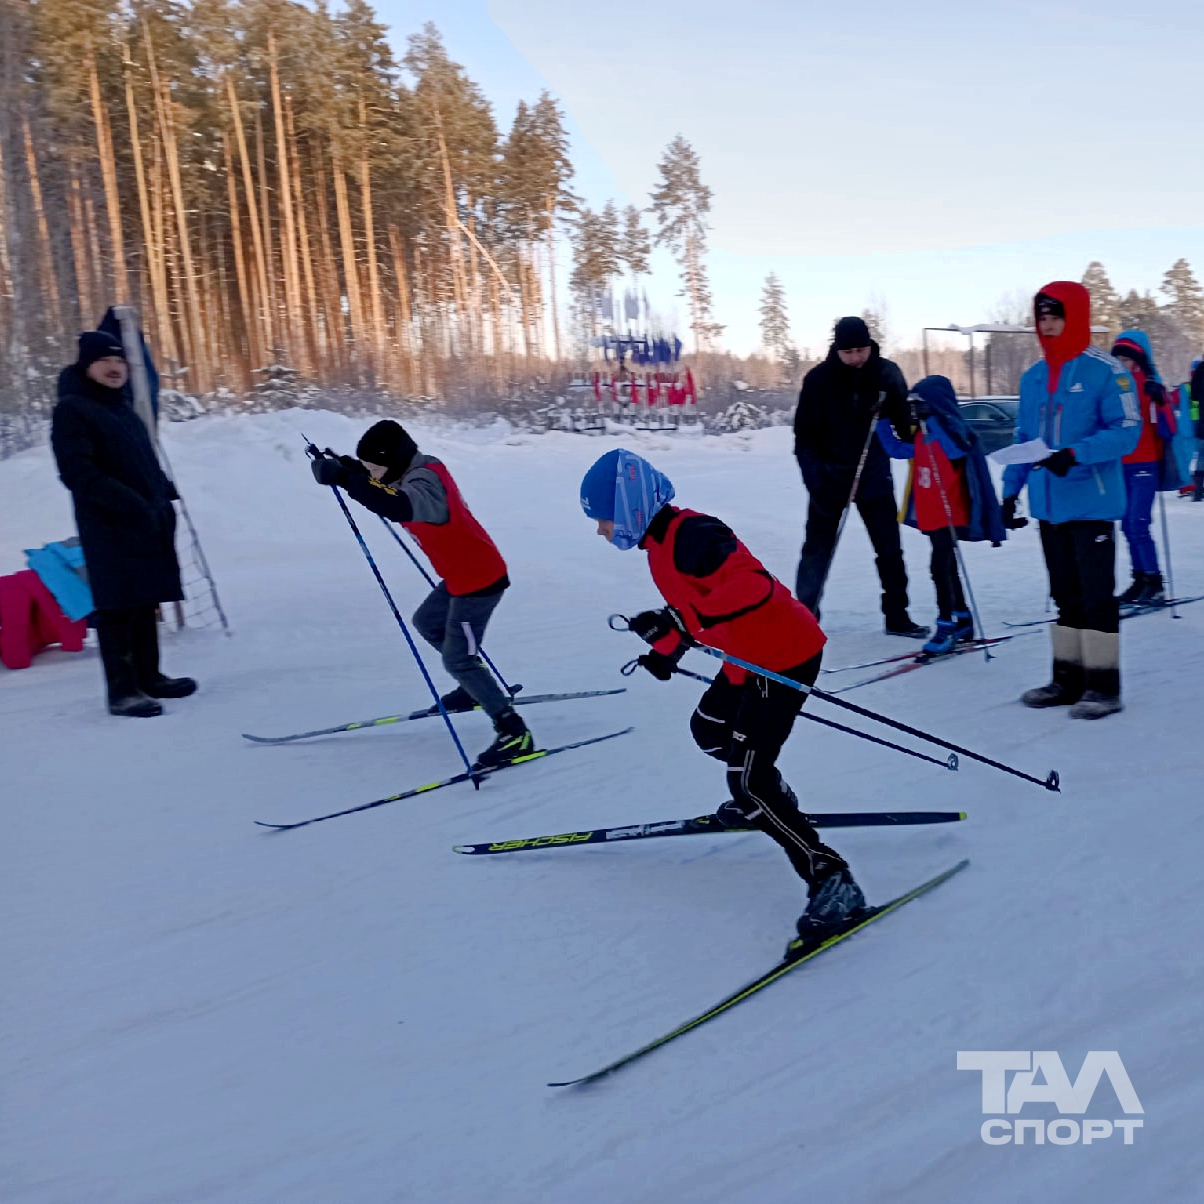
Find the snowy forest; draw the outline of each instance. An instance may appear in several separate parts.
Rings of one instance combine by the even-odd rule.
[[[759,307],[762,348],[746,359],[721,352],[706,261],[710,191],[695,149],[680,134],[667,144],[647,206],[587,205],[575,192],[564,113],[549,92],[519,104],[506,126],[428,23],[398,56],[366,0],[331,7],[278,0],[38,0],[0,9],[0,412],[40,419],[50,410],[56,373],[71,357],[74,337],[114,303],[138,306],[167,387],[208,402],[255,395],[295,399],[298,387],[405,398],[467,398],[482,405],[526,391],[550,396],[587,363],[590,340],[606,327],[601,298],[617,283],[638,298],[655,245],[670,250],[678,267],[686,348],[704,380],[746,383],[787,396],[823,348],[799,350],[791,334],[786,292],[776,273],[766,280]],[[1099,324],[1149,330],[1167,374],[1180,380],[1204,339],[1204,293],[1182,258],[1166,272],[1159,294],[1115,291],[1098,261],[1086,269]],[[1010,393],[1032,354],[1026,340],[993,339],[994,391]],[[923,365],[871,305],[864,315],[912,379]],[[930,369],[947,373],[964,393],[970,383],[966,353],[946,347],[933,350]],[[1024,323],[1024,304],[1018,300],[988,317]]]

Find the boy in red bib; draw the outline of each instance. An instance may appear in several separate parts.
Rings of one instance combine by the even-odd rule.
[[[493,720],[498,739],[477,759],[475,768],[495,768],[535,748],[532,736],[507,695],[477,654],[488,622],[509,583],[506,565],[493,541],[468,508],[445,464],[420,452],[411,436],[396,421],[384,420],[373,425],[358,442],[355,459],[328,453],[313,460],[312,471],[319,484],[339,486],[364,507],[403,526],[417,540],[441,581],[413,614],[414,625],[424,639],[441,652],[444,667],[459,685],[441,700],[448,711],[468,711],[479,705]]]
[[[697,641],[810,685],[817,680],[825,637],[812,613],[789,593],[718,518],[672,506],[673,485],[642,457],[621,449],[604,454],[586,474],[581,491],[582,508],[598,525],[598,533],[619,548],[639,547],[647,553],[652,577],[668,605],[662,610],[642,612],[629,621],[631,629],[653,647],[638,662],[659,680],[669,680],[684,652]],[[809,903],[787,955],[795,957],[863,915],[866,901],[842,857],[821,841],[775,765],[806,694],[726,663],[698,704],[691,721],[691,732],[702,751],[726,763],[731,800],[719,812],[739,824],[754,824],[780,845],[808,887]]]

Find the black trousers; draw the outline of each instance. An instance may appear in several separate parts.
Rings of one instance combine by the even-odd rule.
[[[810,493],[805,538],[796,579],[796,597],[818,617],[820,600],[835,551],[837,535],[852,484],[852,476],[834,475],[822,477]],[[875,561],[882,588],[881,608],[888,623],[900,623],[907,617],[908,583],[901,545],[895,500],[889,482],[867,482],[863,477],[855,503],[875,551]]]
[[[740,685],[733,684],[721,672],[701,698],[691,720],[691,733],[702,751],[726,763],[728,785],[734,801],[748,821],[767,834],[783,848],[796,872],[810,885],[845,863],[836,852],[823,844],[776,767],[776,760],[807,696],[784,685],[752,674]],[[784,675],[811,686],[819,674],[821,654]]]
[[[949,620],[954,612],[966,612],[966,604],[960,580],[954,536],[949,528],[945,527],[928,533],[932,547],[930,568],[937,598],[939,618]]]
[[[1115,528],[1113,522],[1098,520],[1079,520],[1056,524],[1042,520],[1040,524],[1040,534],[1049,580],[1050,591],[1058,610],[1058,623],[1065,627],[1115,633],[1119,632],[1119,608],[1115,596]]]
[[[145,691],[161,679],[155,603],[131,608],[98,610],[95,614],[95,622],[110,703],[116,702]]]

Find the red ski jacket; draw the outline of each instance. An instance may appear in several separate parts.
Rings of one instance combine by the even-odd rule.
[[[827,639],[813,615],[768,571],[718,518],[667,505],[655,516],[640,546],[647,550],[652,578],[666,601],[680,613],[693,639],[776,672],[784,672],[808,661],[821,650]],[[680,649],[685,640],[675,631],[654,645],[658,652],[671,656]],[[727,663],[721,671],[736,685],[744,680],[747,672]]]

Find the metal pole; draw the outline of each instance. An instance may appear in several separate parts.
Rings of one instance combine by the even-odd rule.
[[[1175,598],[1173,582],[1173,575],[1165,501],[1165,494],[1160,490],[1158,494],[1159,499],[1162,531],[1167,572],[1167,588],[1170,595],[1170,600],[1172,617],[1176,619],[1180,618],[1175,605]]]

